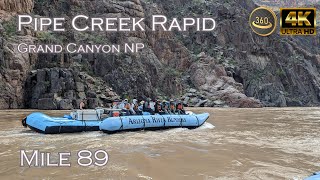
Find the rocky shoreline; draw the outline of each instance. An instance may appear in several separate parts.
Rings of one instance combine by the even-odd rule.
[[[123,1],[101,0],[86,1],[80,0],[65,1],[41,0],[23,0],[15,1],[5,0],[0,3],[0,109],[32,108],[45,109],[68,109],[77,108],[81,99],[86,98],[89,107],[106,106],[114,100],[120,98],[136,98],[140,99],[162,97],[171,99],[178,99],[190,106],[203,107],[222,107],[255,108],[267,106],[277,107],[296,106],[320,106],[320,73],[319,37],[285,37],[274,34],[267,38],[257,36],[246,25],[249,14],[257,5],[253,0],[225,2],[216,0],[210,1],[192,1],[184,2],[176,0],[163,1],[157,0],[127,0]],[[146,18],[146,32],[125,32],[109,33],[68,31],[63,33],[55,33],[50,31],[36,32],[30,27],[25,27],[22,32],[16,32],[16,26],[15,22],[16,14],[31,13],[39,17],[62,16],[68,20],[76,14],[99,15],[109,17],[131,17]],[[143,43],[148,46],[140,52],[135,54],[71,54],[64,53],[58,54],[22,54],[17,52],[16,45],[22,42],[27,43],[40,43],[44,44],[55,43],[64,44],[72,41],[78,43]],[[210,16],[216,18],[218,28],[212,32],[197,32],[193,29],[187,32],[167,32],[163,31],[151,32],[149,18],[154,14],[163,14],[169,17],[195,17]]]

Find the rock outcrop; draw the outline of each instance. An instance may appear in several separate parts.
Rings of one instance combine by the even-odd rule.
[[[0,0],[0,10],[5,11],[12,13],[31,13],[33,9],[34,3],[34,1],[32,0],[13,0],[15,1],[9,0]]]
[[[0,0],[0,19],[10,19],[12,16],[17,14],[18,13],[31,13],[33,9],[34,5],[34,0]]]
[[[112,103],[115,99],[119,99],[119,96],[99,78],[95,78],[85,73],[76,71],[71,69],[53,68],[46,68],[32,71],[28,77],[25,87],[26,93],[25,99],[30,100],[25,104],[27,108],[50,109],[60,109],[65,110],[69,109],[78,108],[81,100],[86,101],[88,108],[92,108],[99,107]]]
[[[214,58],[206,56],[204,53],[200,53],[197,58],[197,61],[192,64],[189,70],[191,75],[191,81],[194,86],[199,90],[191,89],[184,96],[183,103],[195,106],[226,107],[224,106],[233,107],[243,108],[254,107],[263,107],[262,103],[258,100],[251,98],[247,97],[244,93],[243,85],[235,81],[233,77],[225,71],[225,68],[221,65],[216,63]]]

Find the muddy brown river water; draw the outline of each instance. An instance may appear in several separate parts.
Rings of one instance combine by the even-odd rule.
[[[73,134],[47,135],[39,134],[21,126],[20,119],[33,111],[27,110],[0,111],[0,179],[131,179],[210,179],[302,179],[316,171],[320,171],[320,108],[292,108],[236,109],[223,109],[201,108],[191,110],[197,113],[208,112],[212,115],[202,127],[192,130],[182,128],[158,131],[127,132],[109,135],[101,132],[88,132]],[[71,167],[30,167],[26,166],[20,167],[20,150],[32,151],[37,150],[54,154],[61,152],[71,152]],[[77,165],[76,152],[85,149],[93,151],[101,149],[109,153],[109,163],[102,167],[93,166],[83,167]],[[58,111],[44,111],[50,115],[62,115],[68,112]]]

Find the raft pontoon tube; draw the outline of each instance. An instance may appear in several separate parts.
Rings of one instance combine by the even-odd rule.
[[[192,129],[201,126],[209,117],[209,113],[196,114],[190,113],[192,114],[178,115],[168,115],[170,114],[162,115],[154,115],[134,116],[130,116],[110,117],[105,119],[100,125],[100,130],[107,133],[112,133],[120,131],[143,130],[143,129],[150,130],[155,130],[172,128],[183,127]]]
[[[99,131],[99,126],[101,122],[101,116],[103,113],[103,109],[98,109],[96,110],[78,110],[73,112],[69,115],[65,115],[64,117],[51,117],[39,112],[33,113],[28,116],[22,120],[23,126],[27,126],[31,129],[41,133],[50,134],[66,133],[70,133],[88,131]]]
[[[320,171],[318,172],[313,173],[313,175],[305,179],[306,180],[320,180]]]

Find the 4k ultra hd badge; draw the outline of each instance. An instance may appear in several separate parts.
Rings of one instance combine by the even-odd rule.
[[[280,8],[280,18],[281,16],[280,25],[280,34],[283,35],[316,35],[316,8]]]
[[[271,9],[264,7],[258,7],[260,8],[256,8],[251,14],[249,20],[250,26],[255,33],[262,36],[268,36],[274,32],[276,28],[277,20],[277,18],[275,14]]]

